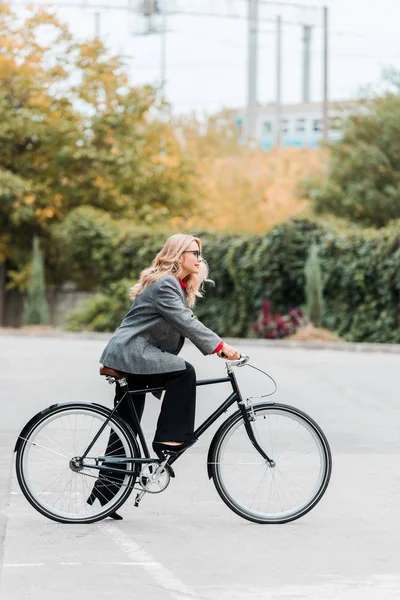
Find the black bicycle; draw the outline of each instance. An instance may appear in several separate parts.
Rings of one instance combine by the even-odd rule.
[[[64,403],[51,406],[33,417],[22,430],[15,447],[17,476],[22,492],[33,507],[48,518],[65,523],[92,523],[105,518],[120,508],[134,489],[138,491],[135,502],[136,507],[146,493],[159,493],[166,489],[174,473],[172,465],[182,454],[153,458],[150,454],[142,429],[138,421],[132,396],[146,392],[160,392],[164,388],[129,389],[124,373],[103,367],[100,371],[112,383],[122,386],[125,393],[113,410],[94,403]],[[208,453],[207,469],[221,498],[239,516],[257,523],[285,523],[302,517],[319,502],[326,490],[330,479],[332,462],[329,444],[320,427],[308,415],[294,407],[269,401],[253,403],[254,398],[243,399],[233,368],[250,366],[248,356],[236,361],[226,361],[227,376],[215,379],[197,380],[197,386],[231,382],[233,392],[194,432],[197,439],[230,407],[236,403],[239,409],[223,422],[213,437]],[[137,433],[118,417],[117,409],[121,402],[129,402]]]

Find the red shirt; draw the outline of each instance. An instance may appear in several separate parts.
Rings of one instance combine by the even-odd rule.
[[[222,348],[224,343],[222,340],[219,345],[217,347],[212,353],[212,354],[217,353],[222,350]],[[187,283],[185,280],[181,279],[179,279],[180,284],[183,290],[187,288]]]

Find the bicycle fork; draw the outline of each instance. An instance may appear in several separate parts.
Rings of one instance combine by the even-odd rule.
[[[264,451],[257,440],[250,422],[255,421],[255,415],[253,407],[249,399],[245,401],[242,396],[234,373],[232,368],[227,368],[229,376],[232,382],[232,386],[237,396],[237,403],[242,414],[246,432],[252,444],[257,451],[268,464],[271,467],[275,467],[276,464],[274,460],[269,457]]]
[[[275,461],[267,455],[263,449],[258,442],[255,435],[252,427],[251,422],[255,420],[255,417],[251,418],[249,415],[249,413],[254,415],[253,408],[250,402],[246,403],[244,400],[243,403],[239,402],[239,407],[242,413],[246,432],[252,444],[257,451],[268,464],[271,467],[275,467],[276,465]]]

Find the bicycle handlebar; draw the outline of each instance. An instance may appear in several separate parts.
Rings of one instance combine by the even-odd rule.
[[[250,360],[250,357],[245,355],[241,355],[239,360],[227,360],[229,367],[238,366],[238,367],[243,366]],[[224,357],[226,356],[222,353],[221,356]]]

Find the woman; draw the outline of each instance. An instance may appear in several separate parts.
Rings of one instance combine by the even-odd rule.
[[[218,335],[209,329],[194,316],[192,311],[197,297],[202,297],[202,283],[207,280],[208,268],[201,254],[201,240],[197,237],[185,234],[175,234],[168,239],[149,267],[142,271],[138,282],[131,290],[132,306],[101,355],[100,362],[105,366],[127,373],[129,389],[142,389],[146,387],[166,387],[152,448],[160,457],[166,452],[180,453],[193,443],[196,394],[196,375],[193,366],[178,356],[186,337],[205,355],[214,354],[230,360],[237,360],[240,356],[237,350],[224,342]],[[136,410],[140,420],[143,412],[145,395],[134,395]],[[133,426],[128,403],[121,403],[120,416]],[[121,396],[121,389],[117,385],[115,403]]]

